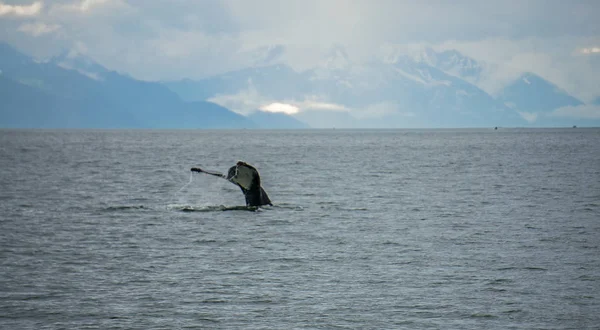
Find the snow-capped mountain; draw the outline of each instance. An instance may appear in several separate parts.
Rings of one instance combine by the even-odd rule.
[[[278,102],[291,104],[299,108],[300,112],[294,115],[313,127],[454,127],[477,126],[526,126],[541,117],[534,114],[540,111],[550,111],[568,105],[578,105],[580,101],[560,90],[553,84],[536,75],[526,74],[519,80],[508,86],[495,98],[477,86],[486,68],[486,64],[466,56],[455,50],[437,52],[430,48],[410,53],[396,53],[384,59],[361,63],[354,62],[342,46],[334,46],[317,66],[303,72],[298,72],[282,64],[245,69],[196,81],[189,80],[167,83],[170,88],[186,99],[202,99],[211,100],[235,111],[239,111],[235,106],[244,106],[242,100],[253,99],[248,104],[258,109],[265,102]],[[237,100],[235,104],[228,103],[233,99]]]
[[[568,106],[578,106],[583,104],[583,102],[570,95],[565,91],[561,89],[554,84],[533,73],[524,73],[502,90],[498,97],[501,102],[518,112],[523,118],[530,122],[543,122],[549,119],[555,120],[555,118],[547,118],[547,116],[557,109]]]
[[[66,51],[57,56],[53,57],[49,62],[63,68],[70,70],[74,70],[93,79],[98,80],[102,80],[105,74],[109,73],[109,70],[94,61],[90,58],[79,53],[75,52],[70,52]]]
[[[189,79],[162,83],[181,96],[184,100],[193,101],[207,100],[218,95],[231,95],[246,91],[251,94],[258,93],[265,98],[282,99],[289,97],[291,93],[304,93],[307,81],[300,75],[287,65],[281,64],[272,65],[249,68],[230,72],[204,79],[194,81]],[[249,110],[254,110],[254,106]]]
[[[525,72],[515,79],[501,90],[496,97],[499,102],[518,113],[528,124],[547,125],[561,125],[550,113],[563,107],[583,105],[582,102],[561,89],[551,82],[533,73]],[[428,48],[413,56],[415,61],[425,63],[433,67],[437,68],[450,75],[458,77],[471,83],[477,85],[482,81],[485,70],[490,68],[490,66],[462,54],[455,50],[448,50],[436,53],[432,48]]]
[[[427,48],[420,52],[416,53],[412,58],[417,62],[421,62],[441,70],[448,74],[464,79],[475,84],[481,77],[482,72],[484,69],[483,65],[474,59],[464,55],[455,50],[448,50],[437,52],[431,48]]]

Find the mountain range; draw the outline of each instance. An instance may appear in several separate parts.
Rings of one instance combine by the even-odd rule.
[[[268,118],[263,123],[258,116],[256,121],[236,113],[217,104],[201,100],[186,103],[175,93],[160,83],[140,81],[107,69],[84,57],[65,54],[44,62],[37,61],[23,54],[6,44],[0,44],[0,127],[39,128],[247,128],[272,127]]]
[[[303,72],[297,72],[283,64],[244,69],[198,80],[167,81],[165,85],[186,100],[209,100],[240,112],[249,111],[243,107],[274,102],[286,103],[303,109],[292,115],[314,127],[457,127],[524,126],[562,126],[600,124],[598,120],[556,116],[554,111],[566,107],[575,107],[585,104],[538,75],[528,72],[524,73],[493,96],[477,86],[485,74],[486,65],[455,50],[437,52],[430,48],[415,54],[395,54],[365,63],[355,63],[348,56],[342,47],[334,47],[318,66]]]
[[[493,97],[478,86],[486,65],[453,50],[438,52],[428,49],[413,55],[395,54],[364,63],[353,62],[342,47],[337,46],[315,67],[300,73],[282,63],[249,68],[197,80],[188,79],[166,82],[147,82],[107,69],[82,55],[66,53],[46,61],[38,61],[16,50],[7,44],[0,43],[0,127],[89,128],[287,128],[372,127],[379,128],[408,127],[461,127],[598,125],[598,120],[554,116],[554,111],[566,107],[577,107],[584,103],[534,73],[524,73]],[[265,106],[281,103],[288,108],[278,110]]]

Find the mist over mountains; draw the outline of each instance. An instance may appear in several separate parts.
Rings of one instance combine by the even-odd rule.
[[[319,66],[303,72],[297,72],[283,64],[278,64],[235,71],[199,80],[184,80],[164,83],[186,100],[209,100],[241,113],[248,112],[263,105],[278,102],[301,109],[292,115],[314,127],[447,127],[544,126],[598,125],[598,120],[572,117],[555,111],[569,107],[577,107],[585,104],[545,79],[532,73],[524,73],[494,96],[478,87],[478,83],[484,80],[487,68],[485,63],[481,63],[454,50],[437,52],[429,48],[414,54],[395,54],[365,63],[356,63],[349,59],[342,47],[334,47]]]
[[[0,42],[0,127],[63,128],[306,128],[355,128],[542,126],[598,125],[598,119],[569,116],[569,112],[585,104],[534,73],[525,73],[494,96],[477,86],[485,71],[485,65],[456,51],[435,52],[431,48],[414,55],[399,54],[365,63],[353,63],[342,47],[334,47],[318,66],[300,73],[282,63],[243,69],[203,79],[162,82],[141,81],[105,68],[83,55],[65,53],[42,63]]]

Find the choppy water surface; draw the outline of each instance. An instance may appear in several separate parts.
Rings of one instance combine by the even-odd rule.
[[[296,328],[479,329],[596,328],[600,323],[600,129],[503,129],[495,130],[291,131],[0,131],[0,329],[86,328],[212,328],[287,329]],[[263,184],[275,205],[255,211],[245,209],[241,191],[225,180],[188,171],[193,165],[224,172],[239,159],[255,165],[261,173]]]

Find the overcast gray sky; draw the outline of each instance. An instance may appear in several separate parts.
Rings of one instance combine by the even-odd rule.
[[[34,56],[46,57],[65,51],[79,52],[90,57],[106,67],[146,80],[169,80],[183,78],[199,78],[262,63],[283,62],[300,71],[314,66],[333,45],[343,45],[352,61],[362,61],[384,56],[386,52],[408,50],[428,45],[437,49],[454,48],[478,60],[494,64],[499,68],[489,78],[485,89],[492,92],[520,71],[532,71],[554,82],[572,94],[586,101],[600,95],[600,1],[491,1],[320,0],[71,0],[0,0],[0,39]]]

